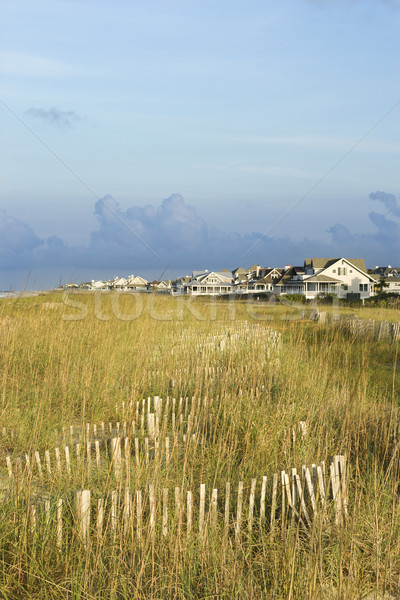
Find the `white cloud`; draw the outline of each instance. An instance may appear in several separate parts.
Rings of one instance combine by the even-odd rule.
[[[84,246],[69,246],[55,236],[41,240],[26,223],[0,212],[0,247],[4,270],[40,267],[66,269],[114,269],[118,272],[138,272],[153,268],[162,269],[168,264],[171,269],[186,271],[199,268],[233,268],[239,265],[245,266],[255,262],[264,265],[300,264],[307,255],[336,256],[348,256],[364,258],[368,265],[394,263],[400,254],[400,225],[398,221],[398,200],[392,195],[381,191],[371,195],[381,202],[395,221],[380,213],[372,212],[368,215],[375,229],[372,233],[352,233],[345,224],[337,223],[328,230],[330,237],[325,241],[305,238],[296,242],[289,237],[274,238],[255,232],[243,234],[233,231],[228,232],[209,226],[179,194],[174,194],[157,206],[132,206],[124,211],[116,200],[109,196],[96,202],[95,211],[99,226],[97,230],[92,232],[90,244]]]

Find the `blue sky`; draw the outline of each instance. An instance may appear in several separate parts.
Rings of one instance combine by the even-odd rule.
[[[367,264],[400,263],[399,159],[400,155],[399,3],[395,1],[287,0],[278,3],[265,0],[211,0],[49,1],[3,0],[0,10],[1,125],[0,154],[1,210],[0,216],[1,288],[20,288],[30,275],[28,286],[49,286],[72,277],[82,279],[132,273],[154,276],[168,266],[167,276],[194,269],[245,266],[256,262],[264,266],[301,263],[309,255],[365,257]]]

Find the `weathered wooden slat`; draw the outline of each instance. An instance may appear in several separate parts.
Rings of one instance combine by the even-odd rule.
[[[271,529],[274,527],[275,521],[277,502],[278,477],[278,473],[274,473],[273,477],[272,488],[271,510],[270,523]]]
[[[57,502],[56,521],[57,525],[56,526],[56,545],[59,550],[61,549],[62,545],[63,527],[62,518],[63,506],[63,502],[62,498],[59,498]]]
[[[255,493],[257,480],[254,477],[251,481],[251,486],[249,500],[248,522],[248,529],[250,533],[252,531],[253,523],[254,512],[255,498]]]
[[[210,518],[211,528],[215,530],[217,523],[217,511],[218,493],[217,489],[214,488],[212,491],[211,502],[210,514]]]
[[[77,493],[77,504],[78,526],[79,534],[82,541],[85,546],[87,546],[89,541],[90,512],[90,497],[91,495],[90,490],[78,490]]]
[[[243,481],[240,481],[238,484],[237,508],[236,516],[235,535],[236,541],[239,541],[240,537],[241,527],[242,516],[243,498]]]
[[[204,529],[205,509],[205,484],[201,484],[200,487],[200,494],[199,515],[199,533],[202,534]]]
[[[260,522],[261,526],[263,525],[265,521],[266,505],[266,496],[267,480],[267,476],[263,476],[262,481],[261,491],[260,502]]]

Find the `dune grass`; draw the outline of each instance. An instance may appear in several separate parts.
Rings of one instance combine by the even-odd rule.
[[[347,332],[306,320],[296,307],[252,303],[120,294],[56,294],[35,298],[4,299],[0,304],[1,424],[6,434],[0,435],[2,512],[0,523],[0,598],[130,598],[361,598],[369,592],[400,594],[400,540],[399,455],[400,446],[399,369],[396,345],[387,342],[355,339]],[[59,446],[62,427],[126,420],[128,403],[154,396],[211,400],[197,420],[198,446],[187,452],[179,451],[171,469],[155,460],[130,472],[129,490],[182,486],[197,493],[200,483],[223,490],[227,480],[235,487],[239,482],[271,475],[281,469],[326,461],[330,455],[345,454],[349,465],[349,516],[344,526],[336,526],[331,519],[317,518],[308,538],[295,522],[271,530],[257,527],[256,535],[246,535],[235,545],[219,526],[206,542],[198,535],[188,537],[181,522],[172,522],[168,538],[146,536],[138,542],[135,532],[119,530],[85,546],[73,528],[59,549],[51,527],[33,530],[28,507],[34,497],[64,497],[64,519],[73,511],[74,493],[80,488],[109,492],[116,484],[109,471],[89,471],[45,480],[40,488],[26,479],[22,490],[8,480],[5,457],[19,458],[26,452],[41,451]],[[307,436],[292,438],[301,420],[307,423]],[[280,334],[279,347],[270,343],[270,329]],[[252,338],[247,329],[254,326],[263,333]],[[50,521],[57,519],[52,505]]]

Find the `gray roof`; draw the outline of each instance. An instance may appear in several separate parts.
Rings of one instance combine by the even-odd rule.
[[[342,283],[342,281],[333,278],[322,274],[318,274],[320,275],[313,276],[309,278],[302,280],[305,282],[319,282],[338,283]]]
[[[309,258],[305,259],[304,264],[304,268],[310,267],[316,269],[321,269],[326,268],[330,266],[336,262],[343,259],[350,263],[363,272],[367,273],[364,259],[352,259],[341,257],[336,258]]]

